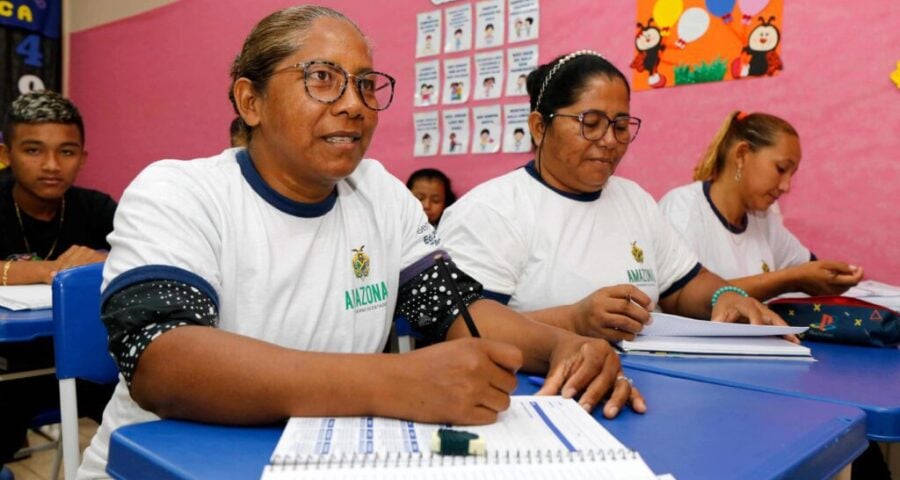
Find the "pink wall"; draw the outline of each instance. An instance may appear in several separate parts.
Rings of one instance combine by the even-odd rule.
[[[897,238],[900,179],[900,93],[888,78],[898,59],[900,4],[895,0],[869,0],[849,9],[843,0],[786,0],[782,52],[785,70],[776,78],[711,84],[635,93],[631,113],[644,119],[640,140],[633,144],[618,173],[636,180],[658,198],[670,188],[689,181],[693,165],[728,111],[735,109],[768,111],[789,119],[801,133],[805,158],[791,194],[781,202],[788,226],[822,258],[841,258],[865,266],[868,277],[900,285],[900,243]],[[132,177],[148,163],[159,158],[189,158],[216,153],[227,144],[227,130],[232,114],[226,97],[229,65],[252,25],[268,12],[294,2],[283,0],[195,0],[178,2],[138,16],[72,35],[70,91],[86,117],[90,158],[80,183],[119,195]],[[399,80],[395,105],[382,115],[378,133],[369,151],[401,179],[420,167],[436,166],[450,173],[460,194],[480,182],[524,163],[529,156],[513,155],[412,158],[412,100],[414,92],[415,14],[435,8],[429,0],[392,0],[388,3],[357,0],[320,0],[355,19],[372,40],[377,68],[391,73]],[[603,52],[625,70],[633,57],[634,1],[628,0],[612,2],[543,0],[540,47],[541,62],[575,49],[592,48]]]

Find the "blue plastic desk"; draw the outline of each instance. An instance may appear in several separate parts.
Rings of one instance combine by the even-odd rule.
[[[29,341],[44,337],[48,337],[53,335],[52,309],[29,310],[13,311],[0,307],[0,342],[12,342]]]
[[[811,342],[805,342],[818,362],[776,361],[736,359],[728,360],[675,357],[659,357],[635,355],[623,355],[622,360],[623,365],[641,370],[700,381],[835,403],[857,407],[867,413],[867,436],[874,441],[900,442],[900,350],[871,348]]]
[[[672,473],[680,480],[720,478],[757,480],[766,478],[817,479],[831,477],[866,448],[864,413],[856,408],[727,387],[632,370],[626,372],[640,385],[650,404],[651,411],[643,417],[626,410],[617,420],[598,420],[627,446],[640,451],[648,465],[657,473]],[[117,479],[255,479],[259,477],[280,436],[282,426],[250,428],[214,426],[189,422],[164,420],[119,428],[112,435],[107,473]],[[531,394],[538,388],[520,376],[519,394]]]

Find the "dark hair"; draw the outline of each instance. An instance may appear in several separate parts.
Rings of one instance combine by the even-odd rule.
[[[427,132],[425,132],[422,137],[423,140],[432,138],[430,134]]]
[[[485,30],[489,29],[487,28],[493,29],[495,28],[493,24],[491,23],[489,23],[485,25]]]
[[[411,190],[415,182],[421,179],[430,180],[436,180],[443,183],[445,192],[445,207],[448,207],[456,201],[456,196],[451,187],[451,181],[442,171],[431,168],[425,168],[416,171],[411,174],[406,183],[407,188]]]
[[[735,144],[742,141],[747,141],[752,152],[775,144],[778,134],[782,133],[792,135],[799,139],[799,135],[792,125],[779,117],[764,113],[754,113],[746,114],[740,111],[734,111],[729,114],[694,170],[694,180],[714,180],[724,168],[728,150]]]
[[[525,134],[525,132],[523,128],[515,128],[513,134],[514,132],[514,136],[517,133]]]
[[[253,29],[244,41],[241,51],[233,61],[230,72],[231,82],[228,95],[236,114],[240,115],[233,92],[235,82],[242,77],[251,81],[254,89],[259,92],[265,92],[267,84],[277,65],[301,47],[309,30],[315,21],[321,18],[330,18],[343,20],[352,26],[365,38],[358,26],[341,13],[328,7],[308,5],[283,8],[263,18]],[[252,136],[252,129],[241,119],[242,127],[247,133],[248,141]]]
[[[526,87],[530,100],[531,111],[538,111],[547,123],[550,119],[549,115],[564,107],[574,104],[577,98],[582,92],[591,78],[599,75],[612,79],[620,78],[625,85],[630,98],[630,88],[626,79],[622,72],[600,55],[592,52],[579,51],[568,55],[558,57],[549,63],[540,66],[528,75]]]
[[[462,34],[463,32],[464,31],[460,28],[459,28],[454,31],[454,35],[458,33],[458,34]]]
[[[80,134],[82,147],[85,141],[85,134],[83,120],[76,106],[68,99],[53,91],[46,90],[22,94],[12,102],[3,120],[2,132],[4,141],[8,146],[13,138],[14,127],[19,124],[35,124],[52,123],[76,126]]]
[[[490,130],[486,128],[480,131],[480,135],[486,134],[490,134]]]
[[[526,17],[525,22],[530,23],[528,24],[533,24],[534,20],[532,17]]]

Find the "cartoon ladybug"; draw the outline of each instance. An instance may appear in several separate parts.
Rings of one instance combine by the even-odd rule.
[[[747,44],[741,51],[742,55],[732,62],[731,69],[733,78],[741,78],[749,75],[754,76],[773,75],[779,70],[783,70],[783,65],[779,56],[775,51],[780,41],[780,30],[772,23],[776,17],[772,16],[767,20],[759,16],[760,25],[756,26],[750,33]]]
[[[661,30],[657,26],[653,25],[654,21],[652,17],[647,21],[646,26],[639,22],[637,24],[638,31],[636,35],[635,44],[637,50],[637,54],[630,67],[638,72],[649,71],[648,84],[654,88],[660,88],[665,86],[666,82],[666,77],[658,74],[658,67],[661,60],[660,56],[662,51],[666,49],[663,39]],[[662,31],[667,31],[669,27],[664,27]]]

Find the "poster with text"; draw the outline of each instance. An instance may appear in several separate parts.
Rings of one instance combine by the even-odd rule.
[[[509,0],[509,34],[508,42],[511,43],[537,39],[539,32],[539,0]]]
[[[504,105],[504,119],[503,152],[508,153],[520,153],[529,152],[532,146],[530,132],[528,125],[528,119],[530,112],[530,107],[528,103],[510,104]]]
[[[493,105],[491,106],[479,107],[473,108],[474,129],[475,135],[472,150],[472,154],[478,154],[497,153],[500,149],[502,134],[501,111],[500,105]]]
[[[416,58],[435,55],[440,52],[441,40],[441,10],[421,13],[417,15],[417,31]]]
[[[461,58],[448,59],[444,61],[444,77],[443,104],[458,104],[466,102],[469,97],[469,93],[471,89],[470,81],[471,75],[471,57],[463,57]]]
[[[637,0],[637,27],[634,43],[634,55],[631,65],[633,90],[643,90],[709,82],[776,76],[783,68],[781,57],[781,42],[784,0]]]
[[[455,7],[447,8],[445,12],[447,31],[444,52],[449,53],[470,49],[472,41],[472,10],[470,4],[464,4]]]
[[[417,157],[432,156],[436,155],[438,152],[440,136],[439,119],[439,115],[436,110],[431,112],[414,113],[415,145],[413,155]]]
[[[506,96],[522,96],[527,95],[526,86],[527,75],[538,67],[538,45],[531,45],[526,47],[513,48],[507,49],[507,67],[508,71],[507,75]]]
[[[504,40],[504,28],[505,24],[504,11],[505,0],[489,0],[476,3],[476,29],[475,33],[476,43],[476,49],[490,48],[501,46]]]
[[[439,89],[440,85],[440,60],[434,60],[432,61],[422,62],[416,63],[415,67],[416,73],[416,91],[414,101],[414,106],[430,106],[439,104],[440,93]]]
[[[447,110],[442,112],[442,128],[443,132],[442,147],[442,154],[449,155],[458,155],[465,154],[468,149],[470,125],[469,112],[467,108]]]
[[[475,69],[474,100],[491,99],[500,98],[504,77],[503,60],[504,50],[497,50],[495,51],[480,53],[475,55]]]

